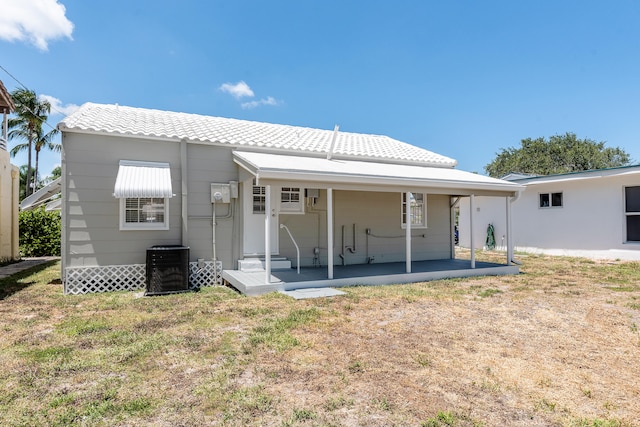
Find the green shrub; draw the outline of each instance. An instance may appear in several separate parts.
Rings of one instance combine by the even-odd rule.
[[[30,257],[47,256],[59,256],[61,252],[61,220],[59,211],[45,211],[44,206],[38,209],[27,211],[21,211],[19,214],[19,238],[20,252],[22,256]]]

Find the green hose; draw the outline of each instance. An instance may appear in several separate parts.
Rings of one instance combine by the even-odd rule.
[[[495,248],[496,244],[495,239],[494,228],[492,224],[489,224],[487,230],[487,235],[485,243],[485,245],[488,250],[492,250]]]

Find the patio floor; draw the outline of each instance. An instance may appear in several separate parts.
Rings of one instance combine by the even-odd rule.
[[[276,291],[327,287],[337,287],[361,285],[380,285],[410,283],[451,278],[476,276],[518,274],[520,266],[476,261],[476,267],[472,270],[470,261],[462,259],[448,259],[444,260],[416,261],[412,262],[412,273],[405,273],[405,262],[384,263],[340,266],[334,266],[334,279],[327,279],[327,267],[302,267],[298,275],[296,269],[278,270],[272,270],[270,283],[266,283],[266,271],[254,271],[224,270],[222,274],[223,281],[249,297]]]

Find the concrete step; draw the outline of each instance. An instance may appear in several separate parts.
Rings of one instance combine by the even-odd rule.
[[[265,259],[263,257],[257,258],[245,258],[241,260],[238,260],[238,270],[247,272],[264,271],[266,267],[265,263]],[[280,257],[273,256],[271,259],[271,270],[280,270],[291,269],[291,261],[284,257]]]

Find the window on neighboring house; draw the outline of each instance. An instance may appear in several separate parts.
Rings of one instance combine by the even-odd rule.
[[[539,208],[558,207],[563,207],[563,192],[557,192],[555,193],[539,193]]]
[[[625,205],[626,227],[626,242],[640,242],[640,186],[634,186],[632,187],[625,187]]]
[[[409,203],[411,223],[411,228],[426,228],[427,226],[426,218],[427,218],[426,194],[420,193],[410,193],[410,198]],[[406,214],[407,204],[406,197],[407,193],[402,193],[402,218],[401,223],[404,229],[406,225]]]
[[[152,229],[161,230],[165,230],[169,228],[168,219],[168,198],[120,198],[120,205],[121,212],[120,217],[120,229],[141,230]]]
[[[283,187],[281,190],[280,213],[304,213],[304,207],[302,189],[298,187]]]
[[[254,178],[252,190],[253,198],[253,214],[264,214],[266,206],[266,191],[264,186],[255,186],[256,182]]]

